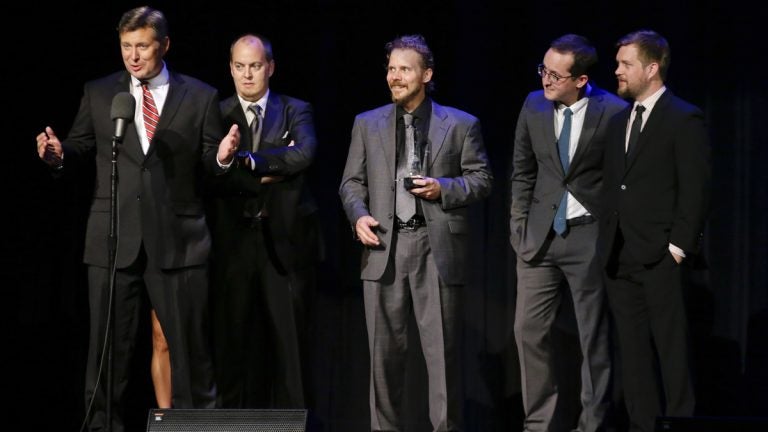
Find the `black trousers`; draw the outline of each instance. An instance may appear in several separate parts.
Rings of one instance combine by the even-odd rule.
[[[616,325],[621,356],[621,369],[625,399],[630,421],[630,430],[653,432],[656,417],[661,415],[672,416],[692,416],[694,411],[695,400],[689,363],[689,347],[687,322],[680,267],[669,252],[658,262],[648,265],[642,265],[621,259],[629,255],[619,253],[614,267],[606,279],[609,303]]]
[[[157,314],[169,346],[171,364],[172,402],[173,408],[213,408],[215,404],[215,388],[209,342],[207,265],[168,270],[162,270],[153,265],[142,248],[135,262],[130,267],[116,270],[115,279],[112,418],[112,432],[120,432],[124,430],[122,415],[124,398],[139,325],[143,299],[148,297]],[[86,373],[85,396],[87,407],[93,397],[93,411],[89,424],[91,430],[103,430],[106,425],[106,364],[99,375],[104,348],[104,337],[107,326],[110,273],[108,268],[89,266],[90,339]]]
[[[217,250],[214,263],[212,294],[214,306],[214,348],[218,389],[218,406],[222,408],[306,408],[305,385],[308,364],[306,360],[305,295],[314,280],[314,267],[288,271],[278,259],[266,223],[232,227],[239,230],[239,241],[223,250]]]

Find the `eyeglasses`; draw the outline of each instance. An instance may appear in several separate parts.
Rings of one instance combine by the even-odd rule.
[[[576,78],[572,75],[568,76],[561,76],[554,72],[548,71],[542,63],[537,66],[537,74],[542,78],[548,77],[550,81],[555,83],[559,83],[568,78]]]

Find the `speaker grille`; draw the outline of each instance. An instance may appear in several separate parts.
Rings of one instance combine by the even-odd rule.
[[[154,409],[149,412],[147,427],[147,432],[305,432],[307,410],[243,410],[221,409]]]

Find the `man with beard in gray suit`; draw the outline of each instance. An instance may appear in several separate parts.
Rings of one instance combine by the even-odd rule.
[[[400,431],[403,427],[401,416],[409,314],[414,313],[425,358],[429,382],[429,416],[435,432],[461,430],[461,403],[458,356],[459,305],[466,276],[463,266],[467,259],[468,206],[484,198],[490,193],[492,178],[478,119],[464,112],[437,104],[426,95],[431,83],[434,65],[433,56],[422,35],[400,37],[386,45],[388,56],[387,80],[394,103],[358,115],[354,123],[348,157],[340,188],[341,199],[347,216],[364,248],[362,259],[362,278],[371,363],[370,394],[371,430]]]
[[[582,409],[577,430],[582,432],[602,430],[607,408],[610,377],[609,338],[602,273],[596,253],[599,207],[598,197],[602,180],[603,151],[608,120],[627,105],[621,99],[590,84],[588,72],[597,62],[596,50],[585,37],[569,34],[554,40],[537,69],[544,89],[529,94],[520,113],[516,130],[513,162],[511,215],[510,219],[511,243],[517,254],[517,296],[514,328],[521,369],[526,431],[549,431],[558,400],[558,388],[552,368],[550,331],[560,304],[560,285],[565,279],[571,291],[583,358],[581,369],[581,397]]]

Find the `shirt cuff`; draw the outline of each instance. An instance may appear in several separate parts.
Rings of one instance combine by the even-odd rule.
[[[234,162],[234,158],[227,164],[222,164],[219,160],[217,155],[216,157],[216,161],[219,167],[225,170],[227,170],[231,167]]]
[[[684,258],[686,257],[686,255],[684,251],[680,248],[671,243],[670,242],[668,247],[669,251],[675,254]]]

